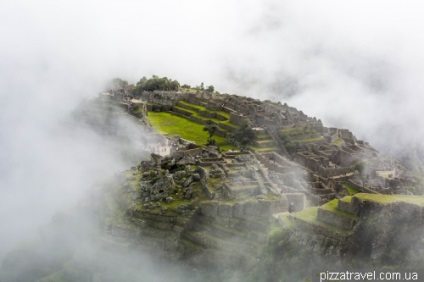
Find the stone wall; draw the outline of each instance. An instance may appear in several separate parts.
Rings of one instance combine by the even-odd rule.
[[[334,153],[330,159],[332,162],[341,166],[349,166],[353,164],[354,162],[358,161],[358,158],[353,155],[352,153],[347,151],[347,148],[346,148],[338,150],[335,154]]]
[[[356,220],[352,218],[344,216],[339,216],[336,212],[325,210],[327,209],[322,208],[318,208],[317,219],[322,222],[330,224],[344,230],[352,230],[353,226],[356,224]]]
[[[359,213],[359,205],[356,204],[356,205],[349,203],[351,202],[347,202],[340,200],[338,202],[338,210],[351,214],[357,216]]]
[[[221,121],[223,121],[228,120],[225,117],[216,113],[207,111],[198,111],[199,115],[205,117],[209,118],[213,118],[217,119]]]
[[[317,225],[311,225],[299,220],[295,219],[296,229],[288,234],[288,239],[291,244],[295,243],[301,248],[310,250],[311,253],[323,255],[335,255],[338,257],[344,253],[348,250],[354,247],[351,242],[346,240],[345,236],[337,236],[337,233],[331,232],[324,228],[322,228]]]
[[[174,107],[172,109],[173,113],[174,112],[182,115],[187,118],[191,116],[193,114],[189,112],[182,109],[181,109]]]
[[[232,126],[225,124],[221,124],[223,123],[219,124],[219,128],[220,127],[225,130],[227,131],[231,131],[231,132],[235,130],[236,129]]]
[[[342,175],[345,175],[353,170],[349,169],[351,168],[321,168],[319,171],[322,175],[326,177],[330,177]]]
[[[280,200],[250,200],[245,202],[232,204],[228,203],[222,203],[215,201],[203,202],[200,206],[200,214],[204,216],[216,218],[217,217],[222,217],[227,219],[234,218],[249,220],[250,219],[257,219],[261,218],[266,219],[271,219],[273,214],[288,211],[288,203],[287,199],[284,195]]]
[[[186,100],[191,103],[194,104],[204,106],[208,103],[204,102],[212,99],[213,94],[212,93],[204,92],[197,92],[199,93],[191,94],[187,95],[187,96]]]
[[[356,182],[351,179],[349,179],[348,182],[349,185],[353,188],[357,190],[365,193],[369,193],[376,194],[377,192],[369,188],[365,187],[364,187],[359,183]]]
[[[334,133],[327,133],[329,134],[325,136],[325,138],[327,142],[328,143],[332,143],[339,138],[338,133],[336,132]]]
[[[147,112],[162,112],[169,111],[173,108],[172,107],[171,105],[165,105],[151,104],[147,104],[146,106]]]
[[[236,113],[236,111],[231,108],[224,106],[220,107],[223,109],[221,110],[229,114],[234,113]]]
[[[179,100],[183,100],[187,98],[189,94],[185,93],[174,92],[158,91],[150,92],[144,91],[143,93],[142,91],[140,98],[143,102],[147,102],[156,104],[160,105],[173,106],[177,104]]]
[[[176,151],[173,153],[173,157],[176,158],[178,158],[190,156],[196,157],[197,156],[201,156],[203,152],[203,148],[201,147],[197,148],[188,150],[180,151]]]
[[[222,109],[222,101],[220,100],[210,100],[206,105],[206,109],[213,111],[221,111]]]
[[[242,115],[235,113],[230,113],[230,122],[237,125],[241,125],[246,122],[248,122],[248,118]]]
[[[288,211],[293,212],[295,212],[303,210],[306,206],[306,198],[304,193],[285,193],[288,203]]]
[[[313,159],[313,158],[302,153],[298,153],[294,158],[295,161],[305,167],[313,171],[318,172],[320,167],[320,163],[318,159]]]
[[[187,109],[188,110],[197,112],[200,111],[196,108],[192,106],[180,103],[178,103],[177,106],[183,108]]]

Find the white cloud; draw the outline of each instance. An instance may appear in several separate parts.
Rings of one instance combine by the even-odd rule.
[[[375,142],[381,146],[410,141],[421,142],[424,132],[421,116],[424,66],[422,31],[424,20],[420,14],[424,5],[418,1],[278,1],[274,0],[224,1],[165,0],[157,1],[89,1],[17,0],[0,2],[0,36],[2,40],[0,56],[0,83],[2,106],[0,113],[1,176],[0,185],[0,226],[7,226],[8,242],[19,240],[21,235],[49,218],[53,212],[83,193],[79,188],[91,182],[92,171],[100,175],[116,168],[102,165],[116,162],[114,156],[108,156],[108,147],[99,147],[99,138],[85,132],[61,130],[59,121],[63,120],[82,97],[92,96],[101,90],[106,80],[118,76],[134,82],[144,75],[167,76],[192,85],[213,84],[218,91],[281,100],[323,120],[326,125],[351,128],[359,137]]]

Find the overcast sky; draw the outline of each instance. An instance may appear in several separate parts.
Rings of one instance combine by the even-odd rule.
[[[90,97],[101,91],[109,78],[121,77],[135,83],[141,76],[166,76],[192,85],[213,84],[218,91],[284,102],[322,120],[325,125],[349,128],[359,137],[370,141],[380,149],[406,146],[409,142],[422,143],[424,132],[422,117],[424,82],[423,1],[357,0],[353,1],[253,0],[244,1],[226,0],[181,1],[109,0],[66,1],[56,0],[2,0],[0,4],[0,95],[2,108],[0,112],[0,224],[2,231],[0,242],[12,242],[50,217],[53,212],[65,204],[73,203],[97,177],[123,167],[100,142],[97,136],[85,131],[70,131],[58,125],[83,97]],[[18,216],[11,225],[11,215]],[[0,258],[5,248],[0,248]]]
[[[191,85],[212,84],[222,92],[286,101],[307,113],[322,119],[326,124],[352,128],[360,138],[377,139],[372,133],[382,127],[401,126],[399,122],[418,126],[417,116],[420,110],[423,83],[421,78],[424,71],[423,39],[420,35],[424,27],[423,4],[419,1],[302,1],[251,0],[245,1],[189,1],[130,1],[39,1],[15,0],[1,2],[0,16],[2,43],[0,68],[4,95],[15,93],[38,102],[41,97],[44,106],[50,107],[59,100],[67,102],[76,97],[90,95],[98,90],[106,79],[117,75],[135,83],[141,76],[154,74],[170,77]]]

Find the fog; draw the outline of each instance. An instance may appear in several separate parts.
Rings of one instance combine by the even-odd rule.
[[[239,45],[244,45],[240,53],[233,52],[228,58],[226,73],[230,79],[229,83],[234,82],[238,92],[246,92],[253,96],[270,97],[277,100],[282,100],[302,110],[307,114],[322,119],[325,125],[349,128],[360,138],[364,138],[382,150],[393,149],[393,144],[421,143],[423,135],[420,116],[422,100],[423,84],[421,79],[423,72],[423,56],[420,51],[424,43],[419,34],[424,24],[419,12],[423,7],[422,2],[410,1],[401,4],[396,1],[350,1],[346,2],[328,1],[267,1],[267,4],[252,3],[244,34],[239,34]]]
[[[286,102],[323,121],[325,125],[352,129],[353,133],[384,151],[398,151],[410,144],[421,146],[424,134],[421,112],[423,102],[424,40],[420,35],[424,26],[424,19],[420,14],[424,5],[419,1],[278,1],[274,0],[224,1],[163,0],[157,1],[96,1],[13,0],[0,2],[0,90],[1,106],[0,115],[0,226],[0,259],[15,245],[37,231],[38,226],[47,223],[56,212],[74,206],[98,179],[129,167],[114,146],[89,129],[72,126],[67,123],[70,114],[82,99],[96,96],[111,78],[120,77],[134,83],[141,77],[155,74],[172,78],[191,85],[213,84],[218,91]]]

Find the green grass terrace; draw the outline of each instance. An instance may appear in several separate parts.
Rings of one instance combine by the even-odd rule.
[[[230,114],[223,111],[212,111],[205,108],[204,106],[190,103],[186,101],[179,101],[177,105],[173,107],[173,112],[149,112],[147,117],[153,127],[161,134],[175,135],[179,135],[181,138],[195,142],[198,145],[206,145],[209,136],[208,132],[204,131],[203,129],[208,122],[212,122],[218,125],[219,129],[224,132],[230,132],[230,129],[236,129],[237,125],[230,123]],[[267,133],[263,134],[258,134],[258,140],[254,145],[249,147],[249,149],[259,152],[269,152],[279,150],[269,135]],[[238,148],[229,144],[225,137],[215,135],[211,138],[216,139],[216,143],[222,151],[232,150],[237,150]],[[208,117],[218,115],[218,117]]]
[[[174,115],[168,112],[149,112],[147,117],[153,127],[155,127],[158,132],[162,134],[175,135],[179,135],[181,138],[195,142],[198,145],[205,145],[209,136],[208,132],[203,131],[204,125],[194,122],[182,117]],[[226,138],[218,136],[213,136],[221,150],[238,149],[233,146],[228,144]]]

